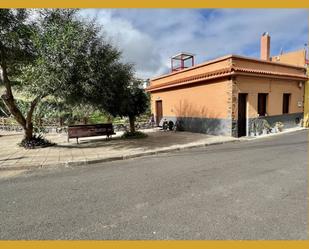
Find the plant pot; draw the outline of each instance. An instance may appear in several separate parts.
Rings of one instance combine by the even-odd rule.
[[[271,131],[273,133],[278,133],[278,128],[277,127],[273,127]]]

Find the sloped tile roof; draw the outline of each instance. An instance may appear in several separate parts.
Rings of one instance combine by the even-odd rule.
[[[242,68],[238,67],[234,67],[233,66],[232,71],[239,72],[241,72],[253,74],[266,75],[279,76],[298,79],[306,80],[308,79],[306,75],[294,74],[289,73],[285,73],[273,71],[260,70],[256,69]]]
[[[173,80],[159,84],[154,85],[149,87],[145,89],[150,92],[168,88],[182,86],[197,83],[202,81],[206,81],[218,78],[230,76],[235,75],[250,75],[256,77],[270,77],[274,78],[276,77],[281,78],[301,80],[306,80],[309,78],[305,75],[295,74],[278,72],[274,71],[270,71],[255,69],[246,68],[238,67],[227,67],[219,70],[211,71],[212,72],[203,73],[179,79]]]

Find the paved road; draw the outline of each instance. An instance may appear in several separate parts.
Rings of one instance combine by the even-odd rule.
[[[298,132],[251,141],[212,146],[163,155],[69,169],[40,170],[17,177],[0,180],[0,239],[140,239],[307,239],[307,195],[308,131]]]

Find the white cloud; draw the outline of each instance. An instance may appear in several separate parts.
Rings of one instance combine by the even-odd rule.
[[[231,53],[252,56],[259,56],[259,41],[261,33],[268,31],[272,38],[272,54],[278,54],[281,48],[287,51],[302,48],[308,39],[308,10],[296,9],[226,9],[210,10],[182,9],[100,9],[98,10],[83,10],[83,15],[90,17],[97,16],[99,22],[103,25],[107,35],[123,52],[124,61],[135,63],[137,74],[144,78],[150,78],[168,71],[171,56],[181,51],[187,51],[195,54],[198,63],[211,58]]]
[[[155,42],[152,37],[145,32],[134,27],[130,21],[124,18],[116,17],[113,16],[113,11],[109,10],[102,10],[95,12],[88,10],[84,11],[83,15],[92,17],[96,15],[97,21],[102,24],[108,38],[122,51],[123,55],[125,61],[132,63],[134,63],[137,73],[140,77],[147,78],[155,72],[160,74],[161,67],[162,65],[160,57],[161,55],[156,52],[156,47]]]

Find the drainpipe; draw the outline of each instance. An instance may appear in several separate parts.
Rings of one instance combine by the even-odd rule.
[[[304,100],[304,127],[309,128],[309,81],[308,79],[305,83],[305,87]],[[309,77],[309,66],[307,66],[307,74]]]

